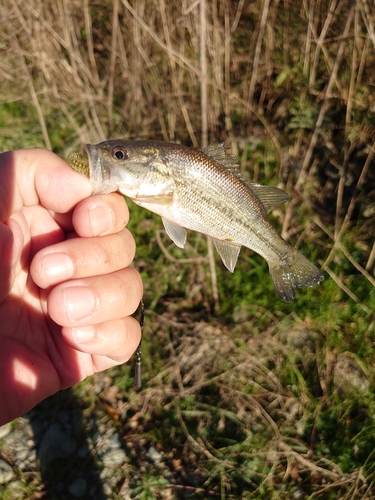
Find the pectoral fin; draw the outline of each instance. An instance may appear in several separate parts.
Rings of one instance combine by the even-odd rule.
[[[288,201],[289,197],[287,193],[283,190],[279,188],[271,186],[266,186],[258,184],[248,183],[249,186],[253,192],[259,199],[263,205],[267,213],[271,212],[273,209],[287,201]]]
[[[216,249],[220,256],[226,268],[231,272],[233,272],[235,268],[240,250],[242,245],[238,245],[223,241],[212,238],[213,243],[214,242]]]
[[[183,248],[186,242],[187,235],[186,230],[186,229],[162,217],[162,221],[167,234],[178,247]]]

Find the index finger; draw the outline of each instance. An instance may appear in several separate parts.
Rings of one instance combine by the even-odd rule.
[[[65,232],[73,232],[82,237],[93,237],[115,233],[123,229],[127,224],[129,220],[129,211],[124,196],[118,193],[111,193],[106,195],[94,195],[79,202],[72,214],[71,212],[63,214],[54,212],[52,215],[56,222],[63,228]]]
[[[129,211],[124,196],[118,193],[112,193],[105,195],[95,195],[84,200],[78,204],[74,211],[72,220],[74,228],[77,234],[82,237],[92,237],[106,235],[115,233],[123,229],[127,224],[129,220]]]

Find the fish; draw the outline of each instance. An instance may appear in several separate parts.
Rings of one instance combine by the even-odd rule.
[[[103,194],[118,191],[140,206],[160,216],[167,234],[178,247],[183,248],[187,239],[187,229],[203,233],[211,238],[224,265],[230,272],[234,271],[242,245],[253,250],[266,260],[274,287],[280,299],[286,302],[293,301],[296,289],[318,285],[324,278],[322,272],[299,251],[286,242],[271,224],[267,215],[274,209],[288,200],[288,194],[280,188],[249,182],[242,177],[236,155],[229,154],[222,143],[210,145],[201,151],[180,144],[147,140],[140,141],[108,140],[98,144],[85,146],[88,160],[80,154],[71,158],[71,166],[89,176],[95,194]]]

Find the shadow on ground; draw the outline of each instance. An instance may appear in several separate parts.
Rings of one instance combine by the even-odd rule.
[[[33,432],[43,487],[43,493],[48,500],[57,499],[88,498],[97,500],[106,499],[111,492],[103,477],[103,467],[94,451],[94,444],[99,434],[96,421],[91,414],[87,421],[85,415],[85,409],[80,401],[76,398],[71,390],[65,390],[46,399],[27,414]]]

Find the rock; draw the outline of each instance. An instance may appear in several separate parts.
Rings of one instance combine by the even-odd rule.
[[[68,488],[69,492],[73,497],[77,498],[81,498],[86,495],[87,491],[87,483],[85,479],[81,478],[77,478],[74,482],[70,484]]]
[[[6,436],[11,432],[12,428],[11,423],[8,423],[0,427],[0,439],[4,438]]]
[[[38,457],[42,466],[46,466],[56,459],[62,460],[71,456],[77,450],[77,444],[74,438],[65,431],[59,422],[54,422],[49,428],[41,441],[39,450],[38,451]]]
[[[128,461],[128,457],[123,449],[117,449],[115,448],[106,453],[103,457],[103,464],[107,467],[112,467],[121,465],[126,462]]]
[[[366,367],[365,366],[356,355],[348,352],[343,352],[337,356],[337,361],[334,367],[334,383],[341,393],[345,394],[351,391],[357,392],[359,391],[365,393],[370,389],[370,382]]]
[[[157,451],[155,447],[151,446],[150,447],[148,451],[148,454],[154,464],[157,466],[161,463],[163,458],[162,454]]]
[[[109,448],[112,449],[117,449],[121,448],[121,441],[119,435],[116,433],[109,437]]]
[[[102,486],[104,495],[105,495],[107,499],[112,493],[112,489],[108,482],[104,482]]]
[[[14,477],[14,473],[12,468],[8,463],[3,460],[0,460],[0,484],[5,484],[11,481]]]

